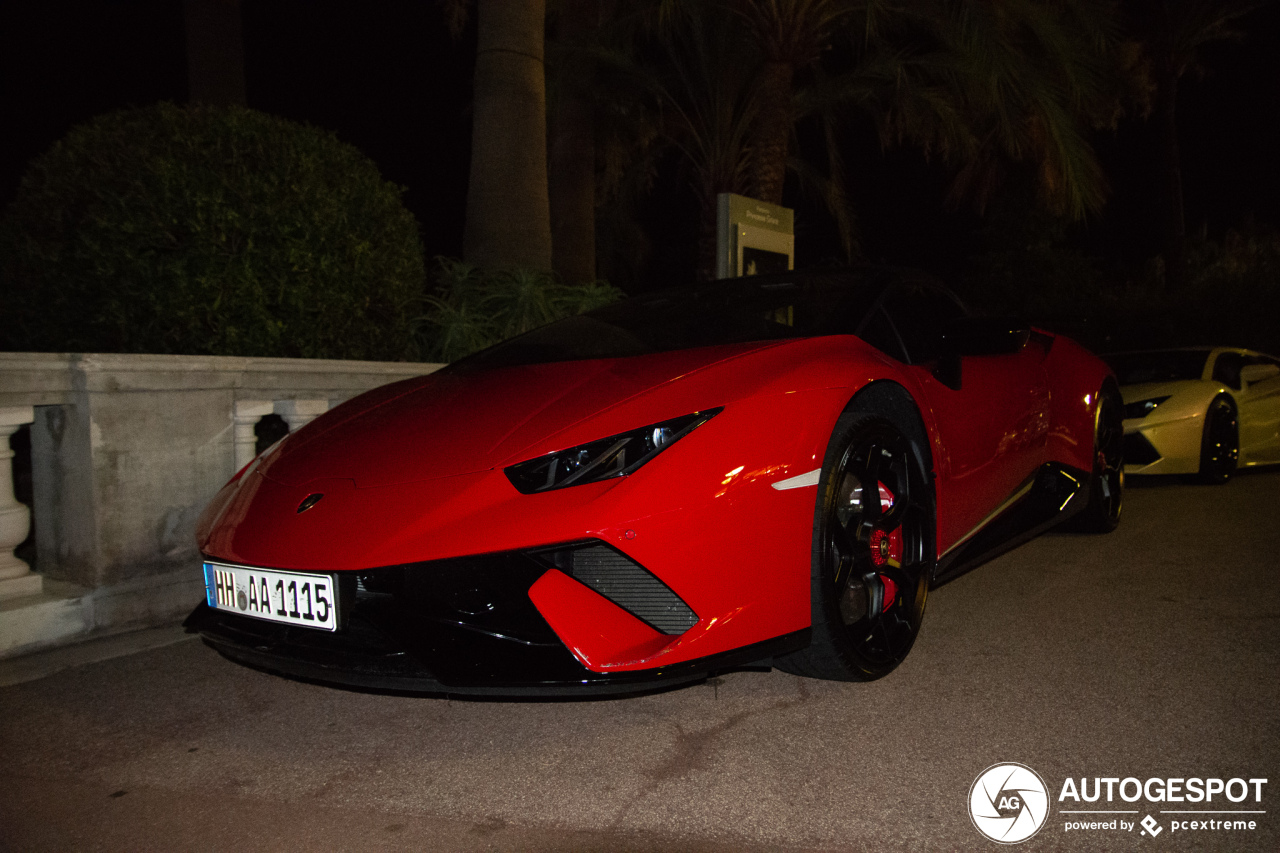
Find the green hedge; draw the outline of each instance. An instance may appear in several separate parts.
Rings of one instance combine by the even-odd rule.
[[[30,166],[0,226],[0,345],[12,350],[137,352],[377,359],[415,358],[412,318],[419,310],[425,269],[416,222],[400,201],[400,189],[383,180],[372,161],[328,132],[246,109],[159,104],[107,114],[76,128]]]

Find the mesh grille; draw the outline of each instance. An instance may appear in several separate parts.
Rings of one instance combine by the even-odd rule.
[[[681,634],[696,624],[698,618],[683,600],[651,573],[619,552],[603,545],[597,545],[572,551],[572,574],[576,579],[630,612],[664,634],[672,635]]]

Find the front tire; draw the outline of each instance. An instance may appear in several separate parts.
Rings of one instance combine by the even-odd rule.
[[[917,449],[891,421],[877,415],[847,414],[839,419],[823,465],[815,514],[811,579],[812,625],[810,646],[776,661],[778,667],[793,674],[843,681],[873,680],[889,673],[903,661],[918,635],[936,558],[934,498]]]
[[[1239,449],[1238,423],[1234,405],[1227,396],[1219,396],[1212,401],[1206,414],[1201,448],[1199,477],[1202,482],[1210,484],[1221,484],[1227,482],[1234,474],[1238,465]]]
[[[1123,420],[1123,401],[1117,388],[1108,383],[1099,392],[1094,431],[1094,462],[1089,487],[1089,502],[1076,518],[1072,527],[1080,532],[1108,533],[1116,529],[1120,521],[1123,504],[1124,483],[1123,456],[1124,439]]]

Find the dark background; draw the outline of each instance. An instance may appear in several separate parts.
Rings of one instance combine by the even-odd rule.
[[[473,31],[453,39],[435,3],[351,2],[344,0],[244,0],[242,5],[247,101],[254,108],[329,129],[373,158],[388,179],[406,188],[404,200],[419,221],[427,256],[460,256],[468,163]],[[185,102],[187,91],[182,3],[177,0],[28,0],[0,4],[0,207],[8,203],[27,163],[75,125],[105,111],[162,100]],[[1229,228],[1272,226],[1280,219],[1277,117],[1280,112],[1280,5],[1272,1],[1242,20],[1243,41],[1209,45],[1203,51],[1205,74],[1184,77],[1178,104],[1188,231],[1219,238]],[[982,219],[970,210],[951,210],[942,203],[949,172],[908,149],[882,152],[869,129],[850,140],[851,193],[856,205],[862,250],[870,260],[912,265],[953,277],[981,244]],[[1071,242],[1113,268],[1139,264],[1159,251],[1152,129],[1143,119],[1131,116],[1114,132],[1099,133],[1095,140],[1113,190],[1104,213],[1070,229]],[[687,187],[674,172],[660,179],[641,212],[653,247],[645,269],[635,271],[631,289],[645,289],[689,278],[694,265],[697,217]],[[797,209],[797,265],[835,261],[840,256],[830,226],[799,198],[787,198]]]

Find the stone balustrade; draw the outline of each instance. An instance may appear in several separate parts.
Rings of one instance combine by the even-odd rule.
[[[14,549],[29,537],[30,512],[26,506],[18,502],[14,494],[11,461],[14,456],[9,439],[20,426],[31,423],[34,416],[33,406],[0,408],[0,599],[39,594],[42,590],[41,578],[22,560],[14,555]]]
[[[442,365],[323,360],[151,355],[0,353],[0,598],[0,657],[90,634],[176,619],[199,600],[203,590],[193,530],[198,513],[225,481],[254,456],[256,423],[269,414],[280,415],[292,431],[340,402],[379,385],[432,372]],[[8,436],[30,423],[36,573],[13,555],[13,548],[27,538],[28,509],[13,499]]]

